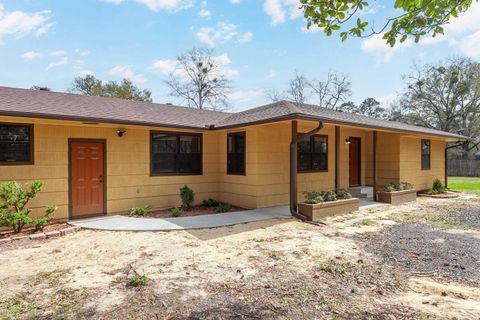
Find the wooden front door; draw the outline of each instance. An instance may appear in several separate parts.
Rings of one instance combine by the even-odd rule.
[[[361,174],[360,176],[361,168],[361,142],[360,138],[350,138],[349,151],[349,182],[350,186],[359,186],[361,183]]]
[[[74,218],[94,216],[105,214],[105,145],[104,141],[74,140],[70,140],[69,144],[70,162],[70,193],[69,197],[70,201],[70,219]]]

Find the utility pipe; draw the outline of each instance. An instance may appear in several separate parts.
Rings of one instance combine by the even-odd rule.
[[[306,139],[314,135],[320,131],[324,126],[323,122],[319,120],[318,127],[306,133],[301,135],[297,135],[296,125],[296,121],[292,122],[292,126],[295,126],[292,132],[292,140],[290,146],[290,211],[291,215],[304,221],[308,218],[298,212],[297,177],[297,145],[299,141]]]

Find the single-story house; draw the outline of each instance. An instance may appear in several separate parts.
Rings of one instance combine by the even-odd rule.
[[[202,110],[165,104],[149,103],[44,91],[0,87],[0,181],[16,180],[22,182],[38,179],[44,182],[44,189],[32,205],[37,208],[50,204],[59,206],[54,218],[63,219],[109,214],[124,213],[133,207],[148,204],[155,208],[167,208],[179,205],[179,188],[186,184],[195,191],[197,203],[209,197],[245,208],[255,208],[291,204],[303,199],[302,192],[313,190],[328,190],[358,186],[372,186],[376,189],[390,182],[411,182],[418,191],[430,187],[435,177],[445,181],[445,143],[466,139],[456,134],[332,110],[313,105],[281,101],[237,113]]]

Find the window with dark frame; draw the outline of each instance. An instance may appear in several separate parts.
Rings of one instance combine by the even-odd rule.
[[[151,131],[151,175],[202,174],[202,136],[198,134],[158,132]]]
[[[328,136],[320,135],[316,135],[311,137],[307,140],[298,142],[297,149],[297,166],[299,172],[324,171],[328,171]]]
[[[246,136],[245,132],[239,132],[237,133],[229,133],[227,136],[227,174],[233,174],[244,175],[246,168],[245,160],[246,152]]]
[[[0,124],[0,164],[33,164],[33,125],[25,124],[4,124]]]
[[[430,170],[431,166],[431,141],[429,140],[422,139],[421,142],[421,164],[422,170]]]

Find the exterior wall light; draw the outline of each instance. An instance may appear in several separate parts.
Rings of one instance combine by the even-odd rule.
[[[348,137],[345,141],[347,145],[348,143],[348,145],[351,144],[351,141]]]
[[[124,129],[117,129],[116,133],[118,137],[123,137],[123,136],[126,132],[126,130]]]

